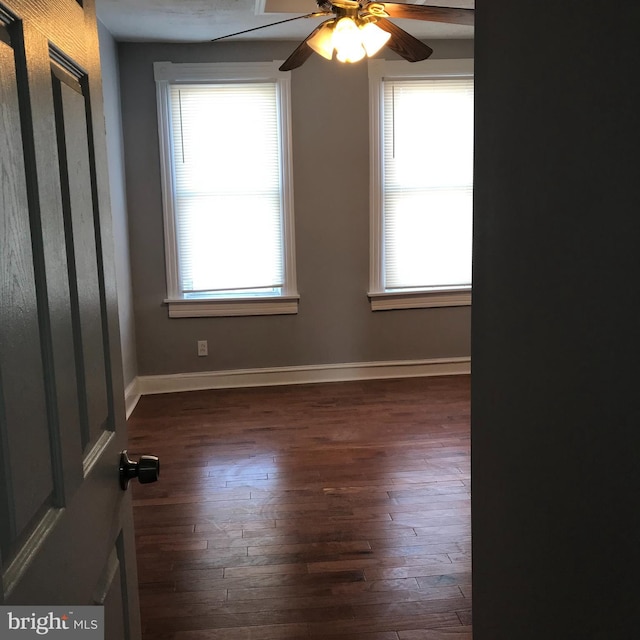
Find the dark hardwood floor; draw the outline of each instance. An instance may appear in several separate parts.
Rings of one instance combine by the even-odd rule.
[[[129,421],[131,457],[153,452],[161,457],[161,480],[155,485],[133,485],[143,630],[144,640],[266,640],[319,638],[330,640],[471,640],[469,376],[460,376],[196,392],[143,397]]]

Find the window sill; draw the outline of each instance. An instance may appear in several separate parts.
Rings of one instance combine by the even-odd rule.
[[[471,306],[471,287],[466,288],[412,292],[372,292],[368,294],[372,311],[397,310],[405,309],[462,306]]]
[[[200,317],[250,316],[261,315],[276,315],[297,314],[298,308],[299,296],[295,295],[288,296],[258,298],[216,299],[169,299],[164,301],[168,306],[169,318]]]

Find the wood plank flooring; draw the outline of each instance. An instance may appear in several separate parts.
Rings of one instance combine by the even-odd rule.
[[[471,640],[469,376],[446,377],[195,392],[143,397],[129,421],[131,457],[150,452],[161,457],[161,475],[157,485],[132,483],[144,640],[279,640],[283,639],[372,640]]]

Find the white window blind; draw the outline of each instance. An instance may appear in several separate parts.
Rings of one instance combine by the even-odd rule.
[[[186,298],[226,296],[279,295],[285,278],[282,202],[281,147],[279,136],[277,91],[275,82],[217,84],[178,84],[170,86],[170,114],[179,294]]]
[[[447,289],[471,285],[473,152],[473,79],[468,76],[417,80],[384,80],[383,85],[383,230],[383,263],[382,284],[385,291],[407,291],[434,288]]]

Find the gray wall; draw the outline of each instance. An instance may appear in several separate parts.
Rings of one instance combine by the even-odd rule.
[[[541,2],[537,0],[476,0],[476,140],[472,406],[473,556],[474,640],[626,640],[637,637],[640,626],[640,406],[638,399],[640,276],[640,97],[638,39],[639,5],[630,3],[580,2]]]
[[[134,316],[129,254],[129,241],[125,187],[124,166],[117,46],[110,34],[102,24],[98,22],[104,99],[104,105],[111,201],[115,254],[119,318],[124,380],[125,387],[137,376],[137,365]]]
[[[331,63],[315,55],[292,75],[293,148],[297,269],[301,302],[296,316],[225,318],[170,319],[162,302],[166,296],[159,159],[153,62],[165,60],[176,62],[215,61],[265,61],[286,58],[296,44],[291,42],[261,43],[247,42],[209,45],[168,45],[123,43],[119,45],[127,185],[139,374],[147,375],[194,371],[350,362],[360,362],[468,356],[470,352],[470,308],[456,308],[371,312],[367,298],[369,258],[369,196],[368,85],[366,64],[346,65]],[[435,57],[473,57],[472,41],[434,42]],[[197,339],[209,340],[209,358],[196,357]]]

